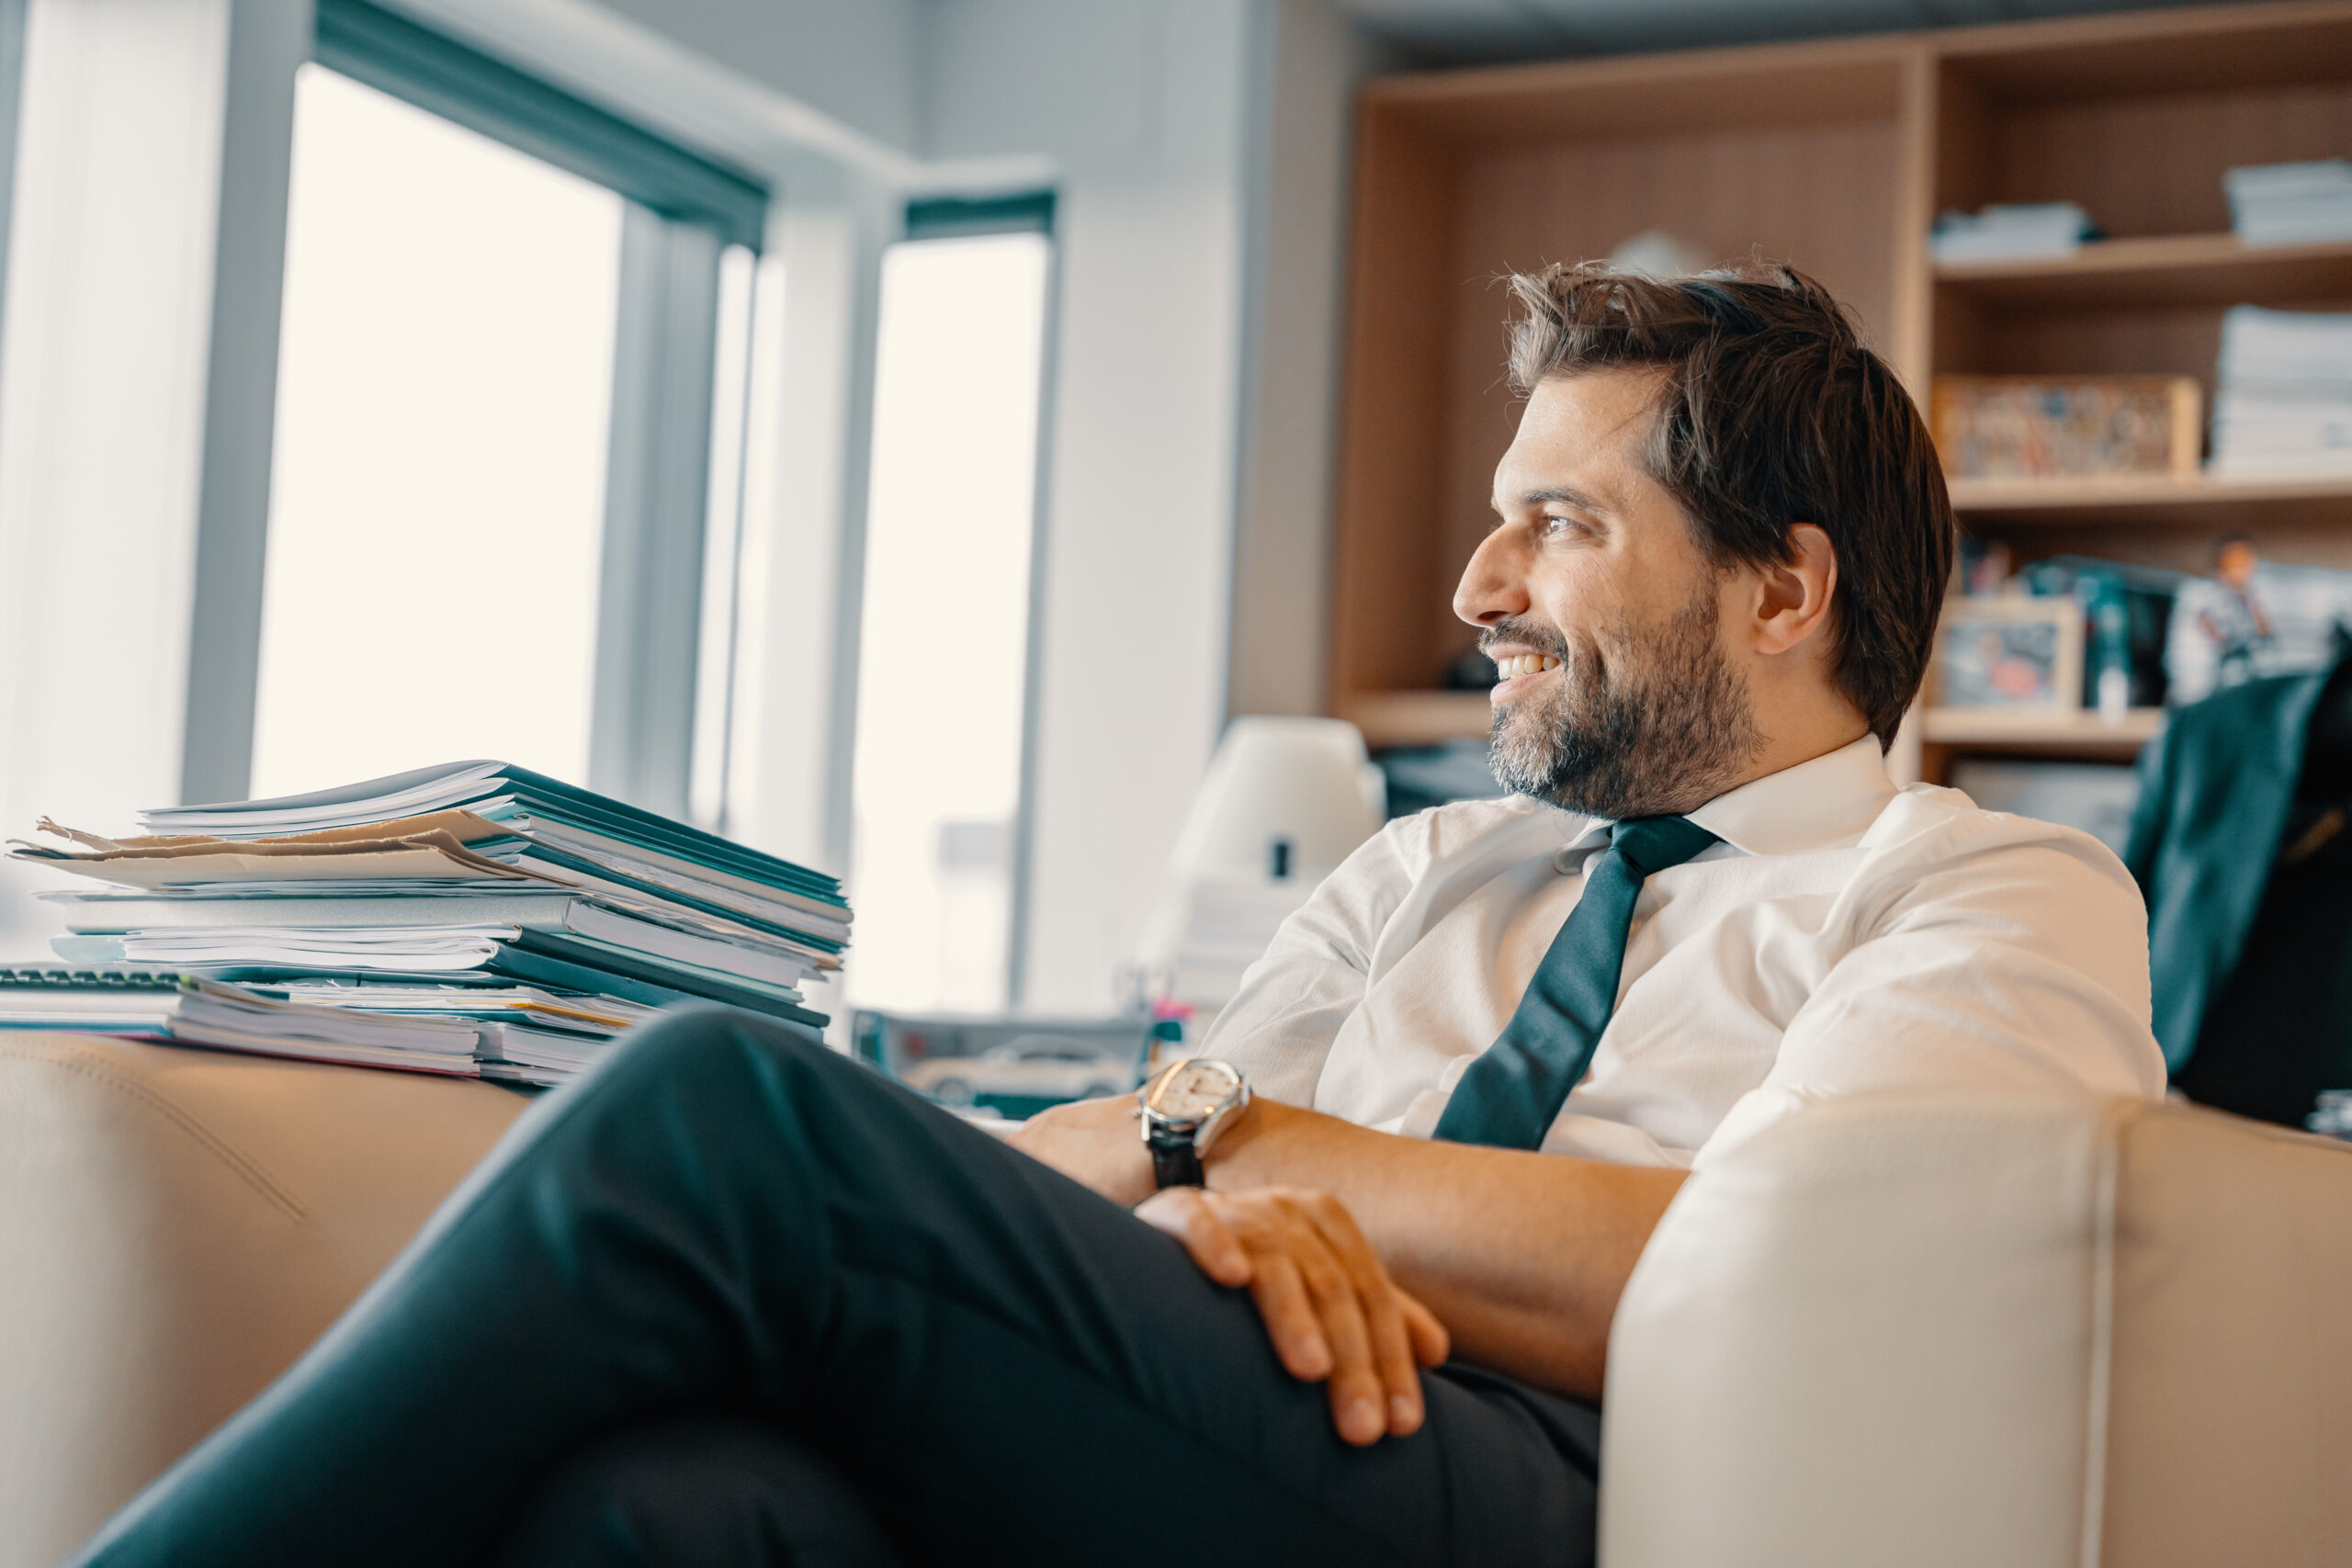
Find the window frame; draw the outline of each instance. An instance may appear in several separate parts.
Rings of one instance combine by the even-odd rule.
[[[742,416],[716,399],[721,255],[737,245],[759,256],[770,219],[772,195],[767,182],[671,141],[456,39],[364,0],[319,0],[308,61],[616,192],[624,208],[592,682],[588,786],[682,819],[691,815],[697,704],[726,699],[732,671],[700,670],[715,421]],[[248,781],[258,671],[242,687],[243,756],[219,760]],[[265,541],[238,631],[256,642]]]
[[[1047,243],[1042,320],[1027,595],[1015,807],[1011,820],[1004,991],[1006,1010],[1018,1012],[1025,1006],[1035,873],[1044,665],[1054,416],[1057,402],[1063,259],[1057,189],[1050,186],[978,195],[954,193],[910,197],[904,202],[890,245],[1016,233],[1039,233]],[[844,666],[854,701],[858,673],[854,660]],[[844,781],[844,815],[853,786]],[[848,632],[853,648],[859,631],[852,625]],[[877,253],[873,263],[878,279],[881,258]]]

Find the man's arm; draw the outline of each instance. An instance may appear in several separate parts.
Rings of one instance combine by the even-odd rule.
[[[1328,1194],[1342,1205],[1396,1284],[1436,1314],[1463,1359],[1543,1387],[1596,1399],[1600,1392],[1610,1323],[1632,1268],[1686,1173],[1398,1136],[1261,1098],[1222,1136],[1206,1161],[1208,1201],[1161,1195],[1138,1212],[1182,1235],[1206,1268],[1217,1247],[1217,1198],[1277,1190]],[[1134,1205],[1151,1194],[1154,1183],[1129,1100],[1121,1098],[1059,1108],[1033,1120],[1015,1144],[1118,1201]]]

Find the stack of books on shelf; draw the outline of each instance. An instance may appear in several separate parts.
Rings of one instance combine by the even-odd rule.
[[[2269,244],[2308,243],[2352,238],[2352,161],[2333,160],[2232,168],[2224,173],[2224,186],[2236,234],[2248,243]]]
[[[2086,210],[2075,202],[1989,205],[1973,214],[1954,210],[1939,214],[1930,234],[1930,248],[1936,261],[1945,263],[1983,262],[2067,254],[2099,233]]]
[[[2291,479],[2352,477],[2352,314],[2287,311],[2238,305],[2224,314],[2213,414],[2211,473],[2218,478],[2255,481]]]
[[[822,1028],[828,1020],[806,1007],[802,986],[840,968],[852,918],[836,879],[606,797],[503,762],[471,761],[295,797],[142,812],[145,836],[115,841],[43,820],[44,843],[17,841],[16,859],[94,878],[102,886],[44,893],[65,930],[51,942],[60,962],[0,969],[0,1025],[143,1035],[190,1044],[549,1085],[578,1072],[618,1032],[664,1008],[699,998]]]

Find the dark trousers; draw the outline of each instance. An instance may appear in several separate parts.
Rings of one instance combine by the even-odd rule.
[[[582,1079],[530,1110],[394,1265],[290,1371],[124,1509],[77,1561],[114,1568],[140,1565],[378,1564],[1014,1564],[1589,1563],[1600,1418],[1589,1407],[1460,1366],[1429,1374],[1425,1428],[1360,1450],[1336,1438],[1323,1391],[1282,1371],[1249,1296],[1206,1281],[1176,1243],[1089,1190],[824,1048],[808,1033],[741,1012],[696,1008],[645,1026]]]

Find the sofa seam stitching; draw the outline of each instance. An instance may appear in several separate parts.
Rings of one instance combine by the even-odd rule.
[[[305,1223],[309,1217],[300,1204],[266,1169],[184,1108],[136,1078],[79,1055],[46,1058],[48,1065],[114,1088],[172,1122],[292,1220]]]
[[[2080,1568],[2100,1568],[2104,1545],[2104,1520],[2111,1393],[2116,1221],[2121,1144],[2129,1130],[2123,1113],[2112,1109],[2102,1120],[2097,1144],[2090,1290],[2091,1314]]]

